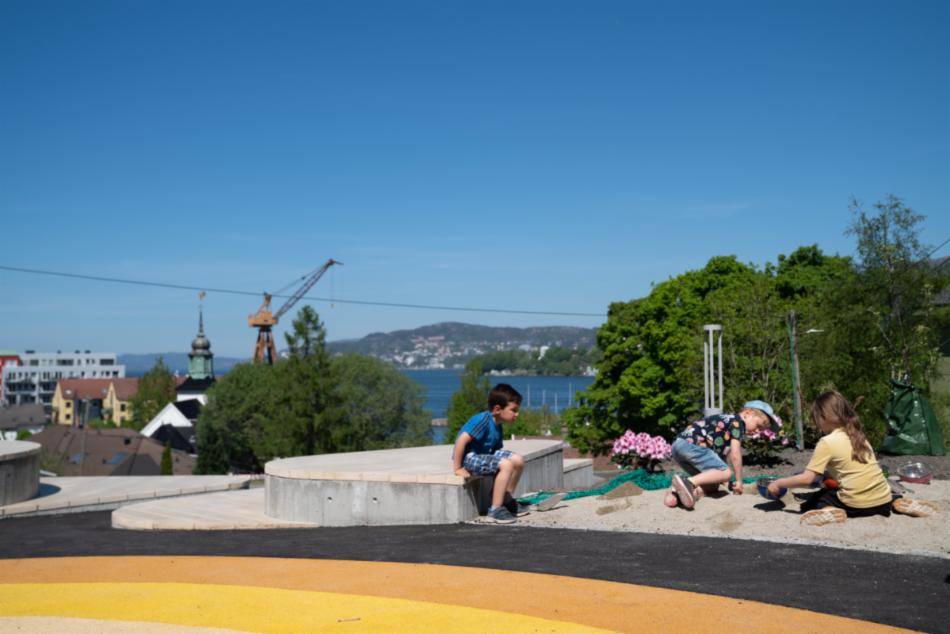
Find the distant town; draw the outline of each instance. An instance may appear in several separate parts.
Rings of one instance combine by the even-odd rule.
[[[61,475],[158,475],[164,471],[184,475],[193,472],[197,452],[195,424],[217,375],[248,359],[215,359],[199,314],[197,333],[191,343],[191,351],[127,355],[87,350],[45,352],[29,349],[21,351],[0,349],[0,440],[30,439],[43,445],[44,470]],[[485,371],[505,373],[559,352],[564,357],[582,355],[571,359],[580,374],[590,370],[585,356],[594,346],[594,330],[568,327],[498,328],[450,322],[409,330],[372,334],[360,339],[326,344],[332,354],[352,353],[376,357],[401,369],[453,369],[480,355],[494,364]],[[142,378],[161,359],[173,376],[175,400],[156,408],[156,413],[131,425]]]

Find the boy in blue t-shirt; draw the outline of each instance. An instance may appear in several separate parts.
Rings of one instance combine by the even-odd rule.
[[[512,496],[524,469],[524,458],[519,454],[503,449],[503,424],[515,422],[519,416],[522,397],[512,386],[500,382],[489,392],[488,409],[470,418],[460,430],[455,440],[453,452],[453,470],[455,474],[467,479],[473,475],[495,475],[491,506],[486,517],[490,522],[510,524],[516,521],[515,515],[507,507],[517,510],[518,504]]]

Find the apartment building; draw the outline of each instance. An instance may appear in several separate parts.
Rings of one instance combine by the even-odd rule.
[[[30,403],[42,403],[47,414],[51,412],[53,399],[57,383],[60,379],[81,378],[117,378],[125,376],[125,366],[119,364],[115,353],[106,353],[86,351],[62,352],[37,352],[28,350],[19,355],[20,365],[5,365],[2,370],[3,397],[5,405],[18,405]]]

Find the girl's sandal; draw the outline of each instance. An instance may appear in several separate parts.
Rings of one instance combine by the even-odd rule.
[[[895,512],[914,517],[928,517],[934,514],[937,509],[937,505],[932,502],[924,500],[915,500],[902,497],[894,500],[892,507]]]
[[[834,523],[839,523],[843,522],[847,519],[847,515],[844,510],[837,508],[823,508],[806,512],[801,517],[801,524],[812,526],[819,526]]]

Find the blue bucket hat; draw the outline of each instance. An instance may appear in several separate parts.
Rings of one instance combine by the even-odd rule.
[[[778,435],[781,427],[781,422],[775,414],[771,406],[767,403],[761,400],[754,400],[746,402],[743,406],[743,408],[751,408],[761,410],[767,417],[771,424],[771,430]]]

